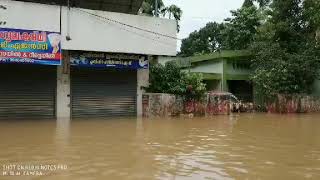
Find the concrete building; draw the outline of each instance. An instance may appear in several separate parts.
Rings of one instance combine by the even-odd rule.
[[[223,91],[230,92],[234,94],[241,99],[247,101],[253,101],[253,88],[252,84],[249,79],[249,76],[251,72],[250,65],[250,54],[246,51],[223,51],[214,53],[189,57],[166,57],[162,56],[158,58],[158,63],[164,64],[170,61],[174,61],[178,63],[185,71],[198,73],[202,74],[208,90],[213,91]]]
[[[176,22],[172,20],[136,15],[143,0],[81,0],[77,1],[45,0],[27,0],[21,1],[1,0],[0,5],[5,8],[0,9],[0,27],[0,118],[64,118],[77,117],[81,118],[92,117],[125,116],[139,116],[142,112],[142,87],[148,85],[148,61],[158,56],[176,56]]]
[[[185,71],[193,72],[202,74],[208,90],[219,91],[224,91],[232,93],[241,99],[245,101],[254,101],[260,99],[258,97],[254,97],[254,87],[249,77],[252,72],[250,65],[251,58],[249,52],[245,51],[224,51],[208,54],[189,57],[159,57],[158,62],[164,65],[166,62],[173,61],[177,62]],[[315,96],[320,96],[320,80],[316,80],[313,86],[313,90],[312,94]]]

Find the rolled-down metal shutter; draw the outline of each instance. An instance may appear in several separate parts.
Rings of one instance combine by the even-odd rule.
[[[76,118],[95,117],[108,117],[131,116],[136,116],[136,84],[137,80],[136,76],[136,71],[122,70],[91,69],[83,68],[77,68],[73,67],[71,72],[72,90],[72,116]]]
[[[55,105],[56,83],[56,66],[43,66],[27,65],[5,64],[0,64],[0,119],[13,119],[22,118],[26,119],[43,118],[55,118]]]

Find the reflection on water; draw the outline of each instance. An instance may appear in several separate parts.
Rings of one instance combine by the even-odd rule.
[[[56,121],[0,121],[0,128],[1,141],[0,146],[0,164],[68,164],[67,170],[50,172],[43,176],[20,176],[9,177],[0,175],[0,179],[134,179],[138,180],[161,179],[175,179],[179,180],[200,179],[312,179],[320,179],[320,114],[306,115],[278,115],[256,114],[243,114],[228,116],[217,116],[212,118],[176,119],[124,119],[102,120],[95,119],[85,120],[74,120],[70,122],[64,119]]]

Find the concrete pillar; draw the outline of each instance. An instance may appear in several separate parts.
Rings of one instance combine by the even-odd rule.
[[[62,65],[57,67],[57,86],[56,91],[57,89],[56,104],[56,116],[58,119],[62,118],[66,119],[70,119],[71,117],[71,108],[70,102],[71,104],[70,93],[71,86],[70,83],[70,64],[69,55],[67,52],[63,52],[63,56]]]
[[[223,69],[221,80],[221,84],[222,88],[221,86],[222,91],[227,92],[228,92],[227,76],[227,61],[226,59],[222,59]]]
[[[137,72],[137,116],[140,117],[143,115],[142,99],[142,95],[144,92],[144,91],[143,87],[147,87],[149,84],[149,69],[138,69]]]

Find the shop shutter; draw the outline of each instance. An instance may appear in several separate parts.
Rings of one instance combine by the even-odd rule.
[[[71,72],[72,92],[72,117],[78,118],[97,117],[107,117],[136,116],[136,94],[137,84],[136,71],[122,70],[91,69],[83,68],[79,68],[73,67]]]
[[[22,119],[47,118],[55,118],[55,105],[56,83],[56,66],[27,65],[7,64],[0,64],[0,119],[17,119],[24,118]]]

